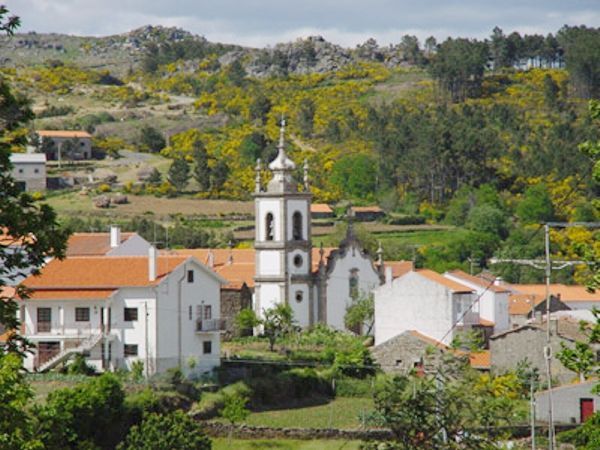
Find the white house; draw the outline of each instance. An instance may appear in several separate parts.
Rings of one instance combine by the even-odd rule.
[[[25,367],[30,370],[46,371],[76,353],[85,354],[89,363],[101,370],[131,367],[133,361],[142,361],[148,375],[176,366],[199,373],[210,371],[220,363],[220,331],[225,328],[220,316],[220,287],[226,281],[193,257],[179,256],[156,256],[156,250],[151,246],[148,256],[113,256],[69,257],[63,260],[52,260],[42,270],[40,275],[29,277],[22,283],[32,290],[30,298],[21,301],[20,314],[24,326],[23,335],[37,346],[36,352],[25,360]]]
[[[572,384],[562,386],[552,389],[553,418],[556,423],[569,424],[582,423],[589,419],[594,413],[600,411],[600,395],[592,393],[593,387],[597,384],[597,380],[582,383]],[[545,390],[536,394],[535,408],[537,421],[548,422],[549,418],[549,404],[550,398],[549,391]]]
[[[471,275],[459,270],[455,270],[444,273],[444,276],[449,279],[455,281],[473,289],[478,299],[473,306],[473,312],[479,313],[480,319],[493,323],[494,333],[498,333],[506,330],[510,328],[509,312],[509,300],[510,290],[503,286],[498,279],[491,282],[476,276]]]
[[[121,232],[120,227],[112,225],[108,233],[97,232],[95,233],[73,233],[68,240],[66,253],[67,257],[76,256],[147,256],[151,244],[138,234],[131,232]]]
[[[425,269],[411,271],[393,280],[389,268],[386,274],[386,283],[374,290],[375,320],[375,344],[378,345],[400,334],[410,330],[414,330],[428,337],[447,345],[451,343],[457,332],[479,323],[479,314],[468,309],[474,300],[474,289],[445,277],[433,271]]]
[[[12,176],[23,191],[45,191],[47,181],[46,164],[46,155],[41,153],[12,153],[10,156],[10,161],[13,167],[12,172]]]

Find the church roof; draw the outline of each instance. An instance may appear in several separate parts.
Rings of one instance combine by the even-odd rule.
[[[170,251],[169,254],[192,256],[210,268],[228,281],[230,283],[224,287],[234,288],[239,288],[244,284],[251,288],[254,288],[255,264],[255,258],[256,252],[254,248],[246,249],[181,249]],[[312,250],[312,272],[318,271],[320,256],[320,248],[314,247]],[[336,248],[323,248],[323,258],[325,261]]]

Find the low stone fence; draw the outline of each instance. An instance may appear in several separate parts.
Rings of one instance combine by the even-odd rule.
[[[202,423],[204,429],[207,434],[212,437],[228,437],[231,431],[233,437],[240,439],[296,439],[301,440],[324,439],[374,440],[383,440],[390,439],[392,435],[390,431],[386,429],[352,430],[345,430],[325,428],[320,429],[294,428],[275,428],[259,426],[250,426],[244,425],[231,427],[231,425],[219,422],[208,421]]]

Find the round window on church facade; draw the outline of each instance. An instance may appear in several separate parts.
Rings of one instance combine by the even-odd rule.
[[[303,292],[301,291],[296,291],[295,295],[295,299],[298,303],[302,302],[303,298]]]
[[[299,268],[300,267],[301,267],[303,263],[303,259],[301,255],[298,254],[297,256],[296,254],[293,260],[295,266]]]

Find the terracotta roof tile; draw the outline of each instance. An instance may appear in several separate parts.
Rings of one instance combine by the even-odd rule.
[[[129,257],[72,257],[61,260],[52,260],[42,269],[40,276],[30,276],[23,281],[24,285],[32,289],[87,289],[91,288],[100,289],[107,289],[131,286],[131,287],[156,285],[167,275],[186,260],[188,256],[158,256],[157,261],[157,279],[149,282],[148,275],[148,258],[141,256]]]
[[[74,130],[37,130],[36,132],[39,136],[44,137],[69,138],[89,138],[93,137],[86,131]]]
[[[333,213],[332,209],[329,205],[325,204],[321,204],[317,203],[318,204],[311,204],[310,211],[312,213]]]
[[[102,256],[107,254],[111,250],[110,243],[110,233],[74,233],[68,238],[66,256]],[[125,232],[121,234],[121,244],[130,238],[136,234]]]
[[[469,354],[469,358],[471,367],[478,369],[491,369],[491,354],[489,350],[485,351],[477,352],[473,352]]]
[[[254,288],[255,262],[256,252],[253,248],[250,249],[179,249],[161,253],[164,254],[193,256],[204,264],[210,267],[209,262],[209,254],[212,254],[213,265],[211,269],[230,282],[226,287],[231,288],[235,286],[241,287],[244,282],[250,288]],[[311,256],[312,260],[312,270],[317,271],[319,263],[320,253],[320,248],[313,248]],[[324,256],[325,260],[335,248],[323,248]],[[231,256],[232,262],[229,262]]]
[[[28,299],[29,300],[103,300],[108,298],[117,291],[113,289],[102,290],[96,289],[51,289],[45,290],[41,289],[37,289],[32,291]]]
[[[476,276],[471,275],[461,270],[452,270],[447,273],[465,281],[476,285],[482,288],[486,288],[493,292],[499,293],[510,292],[510,290],[505,286],[498,286],[493,284],[489,281]]]
[[[479,324],[483,326],[490,327],[494,327],[495,325],[496,324],[492,321],[487,320],[480,317],[479,320]]]
[[[414,269],[414,265],[412,261],[386,261],[384,264],[385,267],[392,267],[392,277],[397,278],[413,270]]]
[[[600,290],[593,293],[588,292],[584,286],[578,285],[550,284],[550,293],[554,296],[560,296],[560,300],[564,302],[575,302],[579,301],[586,302],[600,302]],[[507,286],[514,292],[524,294],[529,294],[545,298],[545,290],[546,288],[544,284],[511,284]]]
[[[545,300],[543,296],[529,294],[513,294],[509,296],[509,315],[526,315],[530,313],[532,309],[534,304],[537,305]]]
[[[415,330],[409,330],[409,333],[415,337],[432,345],[439,348],[444,349],[448,349],[449,347],[445,344],[442,342],[423,334]]]
[[[414,272],[429,279],[439,284],[444,286],[452,291],[456,293],[469,293],[474,291],[470,288],[459,283],[449,279],[434,271],[427,269],[419,269]]]

